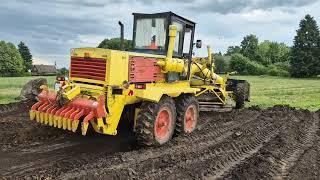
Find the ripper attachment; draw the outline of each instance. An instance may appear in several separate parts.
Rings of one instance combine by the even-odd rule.
[[[35,120],[40,123],[62,129],[71,131],[76,132],[81,121],[81,127],[82,135],[86,134],[89,124],[89,122],[106,116],[105,103],[105,96],[101,95],[96,98],[98,99],[90,99],[84,96],[79,96],[74,94],[80,94],[80,88],[74,87],[67,91],[60,91],[58,93],[51,91],[46,88],[42,87],[43,91],[38,95],[39,102],[38,102],[31,107],[30,114],[30,119]]]

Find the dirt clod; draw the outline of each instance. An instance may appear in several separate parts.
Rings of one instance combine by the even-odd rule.
[[[23,86],[21,90],[20,95],[17,99],[24,100],[35,100],[36,96],[41,92],[40,86],[42,85],[46,85],[47,83],[47,79],[43,78],[36,78],[38,79],[33,79],[29,81]]]
[[[28,113],[31,103],[26,101],[5,106],[0,106],[0,177],[6,179],[70,179],[74,178],[95,179],[214,179],[218,178],[239,179],[320,179],[320,154],[319,111],[315,113],[304,110],[299,110],[286,106],[277,106],[266,109],[261,109],[257,107],[233,111],[229,113],[200,113],[200,128],[190,135],[180,135],[164,146],[147,148],[138,146],[133,136],[129,133],[121,133],[115,137],[99,135],[83,136],[58,129],[41,125],[29,120]]]

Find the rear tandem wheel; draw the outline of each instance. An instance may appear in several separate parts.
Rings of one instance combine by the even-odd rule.
[[[136,130],[136,136],[139,144],[150,146],[156,145],[161,145],[167,143],[172,137],[174,132],[176,120],[176,109],[174,100],[171,98],[166,96],[161,99],[159,103],[147,102],[143,102],[140,108],[137,119]]]
[[[191,133],[195,130],[198,123],[199,115],[199,105],[197,100],[195,96],[193,95],[183,95],[179,97],[178,97],[176,101],[177,111],[177,119],[175,132],[177,136],[181,133]]]

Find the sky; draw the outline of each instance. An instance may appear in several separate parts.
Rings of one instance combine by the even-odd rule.
[[[40,0],[0,0],[0,39],[17,44],[21,41],[25,42],[30,49],[34,59],[34,64],[52,64],[56,63],[59,67],[68,67],[69,61],[70,48],[81,47],[95,47],[105,38],[119,37],[119,26],[117,22],[120,20],[125,24],[125,38],[132,39],[133,12],[142,13],[154,13],[171,11],[179,15],[187,18],[197,23],[195,39],[201,39],[204,45],[211,45],[215,52],[225,52],[228,46],[239,45],[244,36],[250,34],[256,34],[260,42],[264,40],[283,42],[290,46],[296,33],[300,20],[307,14],[314,16],[319,26],[320,18],[320,0],[159,0],[52,0],[48,1]],[[202,56],[206,49],[201,49],[195,53]]]

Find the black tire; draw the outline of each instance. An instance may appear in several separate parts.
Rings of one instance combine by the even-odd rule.
[[[246,85],[243,83],[238,83],[236,86],[235,93],[234,91],[236,104],[236,109],[239,109],[244,108],[246,99]]]
[[[179,96],[176,100],[177,114],[177,119],[176,123],[175,134],[178,135],[182,133],[191,133],[195,130],[198,123],[199,115],[199,105],[197,100],[195,96],[193,95],[181,95],[183,96]],[[186,111],[191,107],[195,108],[194,109],[194,119],[195,121],[192,127],[193,128],[187,128],[186,121]]]
[[[174,133],[175,126],[176,120],[176,109],[174,100],[171,98],[166,96],[161,99],[159,103],[147,102],[143,102],[140,108],[140,113],[139,111],[136,123],[136,137],[139,144],[149,146],[158,146],[167,143],[172,137]],[[168,123],[168,132],[166,132],[166,136],[162,138],[161,139],[158,135],[157,137],[156,127],[157,129],[156,122],[160,111],[161,112],[163,111],[167,111],[165,112],[169,114],[170,123]]]

